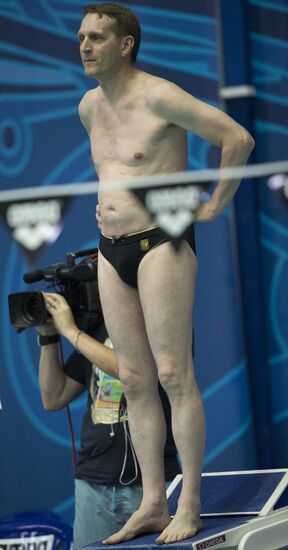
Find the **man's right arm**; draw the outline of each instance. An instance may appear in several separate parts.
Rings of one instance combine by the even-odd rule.
[[[90,138],[91,122],[93,114],[93,106],[95,110],[95,102],[96,90],[88,90],[83,97],[80,102],[78,107],[78,111],[80,119]]]

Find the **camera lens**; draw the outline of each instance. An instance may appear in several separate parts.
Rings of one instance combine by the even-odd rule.
[[[23,304],[23,309],[22,311],[24,319],[29,323],[41,319],[43,310],[43,301],[39,295],[35,294],[31,295],[27,297],[27,299]]]
[[[38,296],[31,298],[27,301],[26,308],[26,315],[30,317],[32,319],[37,319],[41,313],[42,309],[41,308],[41,303],[38,297]]]

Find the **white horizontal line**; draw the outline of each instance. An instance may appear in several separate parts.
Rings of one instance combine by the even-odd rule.
[[[166,186],[170,185],[219,181],[221,179],[230,179],[263,177],[275,174],[284,173],[288,173],[288,160],[275,162],[257,164],[253,165],[218,169],[208,169],[196,170],[136,177],[125,180],[119,180],[115,181],[111,180],[105,182],[105,190],[112,191],[141,188],[152,188],[158,186]],[[91,182],[67,184],[58,184],[47,186],[40,186],[9,190],[0,191],[0,202],[35,199],[85,195],[95,195],[98,191],[99,185],[99,181],[91,181]]]
[[[219,89],[219,94],[222,99],[230,99],[246,97],[252,97],[256,95],[256,90],[254,86],[252,85],[240,85],[238,86],[233,86],[223,87]]]

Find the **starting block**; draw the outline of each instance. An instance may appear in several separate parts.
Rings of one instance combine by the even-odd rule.
[[[288,469],[266,470],[207,473],[202,474],[201,492],[202,514],[204,528],[192,538],[169,544],[173,550],[204,550],[208,548],[222,549],[236,547],[240,550],[269,550],[288,549]],[[129,541],[123,542],[116,545],[103,545],[101,541],[85,546],[91,550],[119,548],[126,550],[138,549],[155,550],[160,548],[155,541],[158,534],[141,536]],[[169,511],[171,516],[175,514],[182,485],[182,475],[177,475],[167,490]]]

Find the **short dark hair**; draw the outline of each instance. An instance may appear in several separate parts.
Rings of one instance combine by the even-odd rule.
[[[116,20],[117,23],[118,33],[121,37],[128,35],[132,35],[135,41],[131,53],[131,62],[135,64],[141,40],[141,29],[140,24],[135,14],[128,8],[119,4],[107,2],[109,3],[97,3],[86,5],[83,10],[86,16],[89,13],[97,13],[101,17],[105,15]]]

